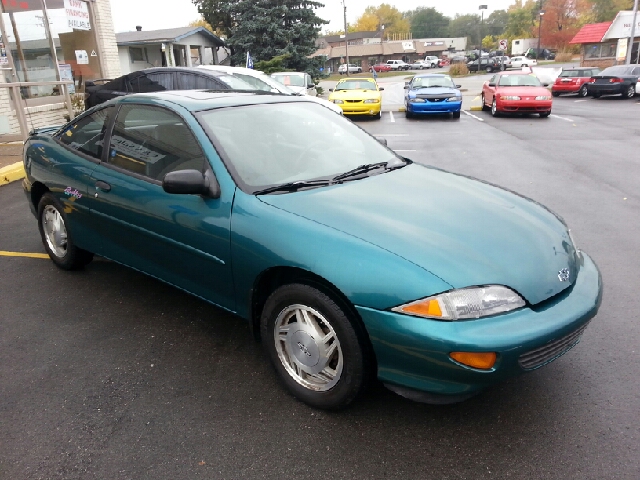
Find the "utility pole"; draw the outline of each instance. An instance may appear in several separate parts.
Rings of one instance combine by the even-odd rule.
[[[540,0],[539,17],[539,29],[538,42],[538,46],[536,54],[536,61],[540,61],[541,43],[541,29],[542,19],[545,12],[546,11],[542,10],[543,2],[544,1]]]
[[[638,0],[635,0],[634,4],[633,15],[633,19],[631,27],[630,37],[626,59],[626,64],[628,65],[630,64],[633,47],[634,40],[635,36],[635,29],[637,21]],[[639,49],[640,51],[640,44]]]
[[[347,9],[345,0],[343,0],[344,10],[344,21],[345,41],[345,45],[346,67],[346,72],[347,78],[349,75],[349,65],[348,44],[347,19],[347,15],[346,13]]]

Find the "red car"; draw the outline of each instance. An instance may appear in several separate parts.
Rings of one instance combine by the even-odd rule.
[[[582,97],[586,97],[588,93],[586,84],[590,81],[591,77],[600,73],[600,68],[592,68],[582,67],[580,68],[575,68],[563,69],[559,76],[555,81],[552,87],[552,95],[556,97],[563,93],[577,93]]]
[[[490,109],[493,116],[498,116],[503,113],[514,113],[523,114],[538,113],[542,119],[551,115],[552,103],[552,95],[536,76],[525,72],[502,72],[496,74],[487,82],[483,83],[482,94],[482,110]]]
[[[387,72],[392,70],[390,66],[386,64],[377,64],[373,66],[373,67],[376,72]]]

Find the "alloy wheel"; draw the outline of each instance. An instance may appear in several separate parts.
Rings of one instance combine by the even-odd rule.
[[[67,241],[68,235],[65,223],[59,211],[51,205],[47,205],[42,213],[42,221],[45,239],[50,250],[56,257],[63,258],[67,253],[68,242]]]

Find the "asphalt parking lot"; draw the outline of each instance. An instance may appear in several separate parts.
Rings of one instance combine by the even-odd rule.
[[[596,100],[567,96],[554,99],[553,115],[545,120],[535,116],[494,118],[487,112],[467,112],[457,121],[444,116],[406,120],[401,112],[385,111],[381,120],[356,119],[361,128],[387,139],[389,147],[412,160],[492,182],[534,199],[560,214],[571,227],[578,245],[592,256],[602,271],[605,289],[602,307],[575,349],[546,367],[497,386],[465,402],[445,407],[408,402],[378,385],[345,412],[317,412],[292,398],[280,386],[244,322],[187,294],[117,264],[98,259],[82,272],[62,272],[47,259],[0,255],[0,479],[133,479],[254,478],[553,479],[640,479],[640,437],[638,379],[640,372],[640,325],[637,320],[640,260],[640,96],[631,101],[606,96]],[[0,252],[44,253],[35,222],[18,182],[0,188]]]

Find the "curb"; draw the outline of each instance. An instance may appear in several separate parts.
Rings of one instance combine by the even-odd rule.
[[[7,166],[0,169],[0,186],[8,184],[16,181],[21,179],[25,177],[24,167],[22,162],[17,162]]]
[[[469,110],[472,111],[482,111],[482,107],[480,106],[471,106]]]

